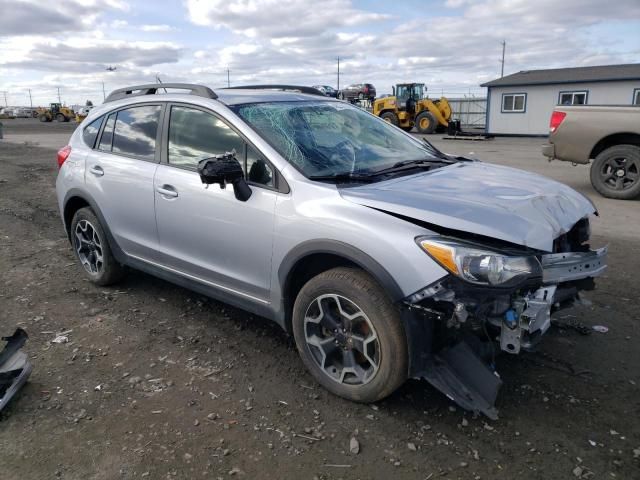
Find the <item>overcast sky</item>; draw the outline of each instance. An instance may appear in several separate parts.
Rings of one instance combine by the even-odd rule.
[[[29,104],[27,89],[31,87],[34,104],[45,104],[56,100],[59,85],[62,99],[67,104],[102,101],[102,81],[107,89],[153,81],[157,73],[164,82],[177,81],[204,83],[215,88],[226,85],[229,68],[231,84],[264,83],[323,84],[336,85],[337,57],[341,57],[341,84],[370,81],[380,93],[390,93],[392,84],[404,81],[424,81],[432,94],[460,95],[464,92],[483,93],[478,84],[500,77],[501,41],[507,40],[505,74],[530,69],[640,62],[640,0],[392,0],[199,0],[149,2],[122,0],[0,0],[0,91],[7,91],[9,105]],[[109,65],[117,68],[112,72],[105,70]]]

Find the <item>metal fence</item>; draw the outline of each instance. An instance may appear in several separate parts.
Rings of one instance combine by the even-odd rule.
[[[447,98],[450,104],[453,112],[452,118],[460,121],[462,127],[473,128],[484,128],[486,124],[487,97],[468,97],[466,98]]]

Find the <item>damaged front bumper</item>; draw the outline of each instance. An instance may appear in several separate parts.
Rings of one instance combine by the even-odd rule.
[[[513,289],[479,288],[465,283],[451,276],[405,299],[405,303],[416,325],[422,322],[421,338],[427,341],[429,348],[419,352],[414,339],[413,344],[411,376],[426,379],[463,408],[482,413],[491,418],[498,418],[494,402],[502,382],[490,363],[495,346],[510,354],[516,354],[523,350],[531,350],[551,326],[551,314],[579,299],[580,291],[594,288],[593,278],[601,275],[607,269],[607,247],[591,251],[545,254],[538,256],[542,269],[542,279]]]

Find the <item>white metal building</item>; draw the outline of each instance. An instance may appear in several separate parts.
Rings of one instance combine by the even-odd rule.
[[[550,116],[553,109],[558,105],[586,104],[595,105],[640,105],[640,64],[617,65],[522,71],[481,85],[488,88],[487,99],[487,115],[486,130],[488,134],[503,135],[547,135]]]

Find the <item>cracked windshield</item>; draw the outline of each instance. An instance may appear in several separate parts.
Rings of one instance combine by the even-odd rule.
[[[277,102],[238,106],[235,111],[268,141],[279,153],[307,176],[334,175],[356,173],[370,173],[393,165],[399,162],[433,158],[429,151],[418,142],[407,137],[403,132],[379,119],[354,107],[336,102]]]

